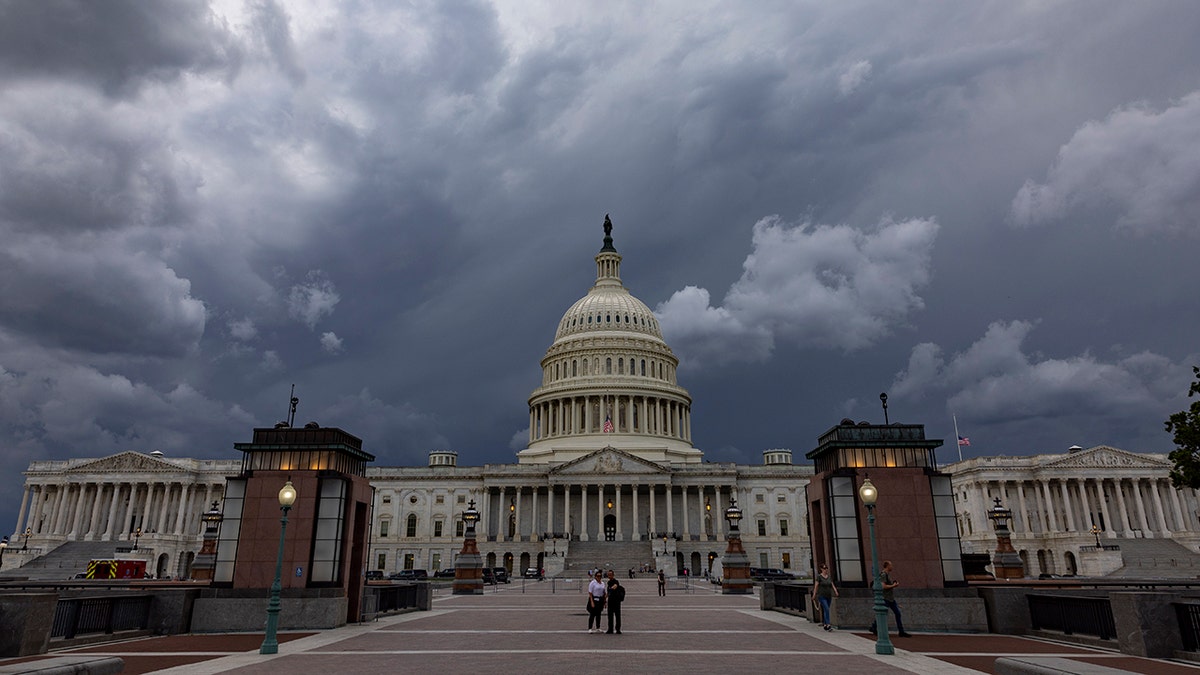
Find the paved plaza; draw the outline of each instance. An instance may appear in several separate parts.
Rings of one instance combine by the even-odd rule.
[[[516,581],[476,596],[454,596],[442,589],[435,597],[432,611],[408,613],[328,631],[282,634],[277,656],[258,655],[262,634],[196,635],[140,639],[59,653],[118,656],[125,660],[127,673],[168,673],[177,675],[299,673],[527,673],[654,673],[658,674],[815,672],[820,673],[989,673],[996,657],[1027,655],[1062,657],[1140,673],[1199,674],[1200,668],[1045,641],[996,635],[919,634],[907,639],[895,638],[896,655],[876,656],[872,637],[860,632],[827,631],[803,618],[760,610],[758,596],[724,596],[704,581],[690,589],[670,588],[666,597],[659,597],[653,580],[623,580],[628,590],[621,635],[589,634],[581,581]]]

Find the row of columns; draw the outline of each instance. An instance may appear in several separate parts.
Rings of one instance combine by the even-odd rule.
[[[130,533],[140,527],[144,533],[189,535],[197,533],[201,515],[211,501],[221,498],[223,483],[198,484],[173,482],[85,482],[44,484],[26,484],[14,536],[22,536],[28,528],[32,536],[51,536],[74,540],[112,540],[131,539]]]
[[[701,539],[723,539],[728,529],[723,516],[731,494],[736,494],[749,521],[743,527],[755,527],[752,514],[759,511],[747,508],[749,495],[743,496],[735,486],[715,484],[701,485],[580,483],[545,487],[511,486],[485,491],[482,496],[480,538],[533,537],[546,533],[569,535],[594,541],[605,539],[605,518],[611,515],[615,521],[614,539],[618,541],[644,540],[667,533],[689,540],[695,534]],[[783,512],[765,504],[758,508],[767,513],[769,534],[776,534],[777,520],[789,520],[788,536],[796,536],[804,515],[795,511],[805,505],[801,494],[784,501]]]
[[[1165,537],[1177,532],[1200,530],[1200,503],[1196,490],[1175,490],[1166,478],[1144,477],[1114,478],[1097,477],[1093,478],[1061,478],[1026,481],[992,480],[972,482],[968,491],[970,506],[970,525],[973,531],[990,530],[987,512],[993,505],[992,498],[997,495],[1014,514],[1012,526],[1014,534],[1073,532],[1087,533],[1094,525],[1111,537],[1132,537],[1137,532]]]
[[[615,433],[631,433],[670,437],[691,442],[691,409],[685,402],[672,398],[627,394],[563,397],[530,406],[530,442],[549,437],[602,433],[606,419],[610,419]]]

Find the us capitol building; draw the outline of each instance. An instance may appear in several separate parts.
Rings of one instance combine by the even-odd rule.
[[[548,575],[571,574],[592,567],[664,569],[668,574],[720,575],[727,526],[723,514],[734,498],[744,515],[740,534],[753,566],[781,568],[806,577],[812,573],[806,488],[814,468],[794,465],[790,449],[768,449],[761,465],[707,462],[691,438],[691,396],[677,381],[678,359],[664,340],[655,314],[624,287],[607,216],[603,246],[595,257],[596,281],[563,315],[541,363],[542,383],[529,396],[529,440],[514,464],[459,465],[456,451],[433,450],[425,467],[371,467],[366,470],[374,492],[368,568],[390,572],[411,568],[449,568],[462,544],[462,512],[473,502],[481,514],[476,536],[487,567],[502,566],[517,574],[530,567],[545,569]],[[154,575],[188,578],[201,542],[203,514],[219,510],[226,479],[241,472],[240,460],[201,460],[127,451],[106,457],[34,462],[28,467],[20,513],[3,562],[5,575],[64,579],[90,558],[143,557]],[[1197,492],[1170,490],[1163,455],[1141,455],[1103,446],[1066,455],[977,458],[950,465],[962,547],[983,552],[994,544],[986,513],[998,495],[1015,514],[1014,538],[1029,573],[1080,571],[1079,549],[1095,540],[1168,539],[1186,553],[1200,543]],[[1099,572],[1117,569],[1112,559]]]

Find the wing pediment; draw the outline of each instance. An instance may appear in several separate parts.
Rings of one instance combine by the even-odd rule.
[[[103,472],[144,472],[181,471],[180,467],[168,462],[140,453],[132,451],[125,451],[117,454],[82,463],[65,470],[69,472],[84,472],[88,473]]]
[[[671,473],[669,469],[657,463],[639,457],[611,446],[607,446],[590,454],[551,468],[549,474],[556,475],[612,474],[664,474]]]
[[[1122,468],[1166,469],[1170,468],[1170,464],[1154,456],[1135,453],[1104,445],[1066,455],[1062,458],[1045,463],[1042,467],[1048,469],[1089,469]]]

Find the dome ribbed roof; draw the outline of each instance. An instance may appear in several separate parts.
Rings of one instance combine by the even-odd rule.
[[[582,332],[613,331],[635,332],[649,335],[661,340],[662,336],[656,319],[648,306],[632,295],[623,287],[592,288],[588,294],[576,302],[564,313],[555,336],[556,340],[568,336],[575,336]]]

